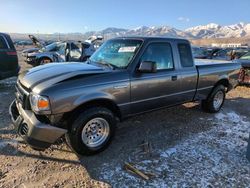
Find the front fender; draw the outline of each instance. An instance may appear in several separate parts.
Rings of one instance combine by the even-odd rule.
[[[76,106],[77,107],[85,103],[96,100],[106,100],[113,101],[114,103],[115,99],[113,95],[112,97],[112,95],[108,93],[101,92],[99,93],[95,93],[84,95],[79,97],[74,101],[73,106]]]

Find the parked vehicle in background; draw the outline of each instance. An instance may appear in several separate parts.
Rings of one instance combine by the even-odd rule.
[[[208,58],[208,54],[205,48],[200,47],[192,46],[192,53],[194,58],[201,59],[207,59]]]
[[[36,66],[48,63],[54,62],[58,62],[79,61],[84,61],[92,55],[95,50],[94,46],[92,44],[86,43],[65,42],[55,42],[42,48],[39,51],[26,54],[26,59],[25,61],[29,64],[33,66]]]
[[[239,59],[236,60],[236,62],[240,63],[242,67],[239,75],[239,82],[242,84],[250,84],[250,52],[247,53],[239,58]]]
[[[68,63],[44,65],[31,69],[26,73],[22,73],[17,79],[17,93],[15,101],[10,105],[10,112],[13,122],[22,138],[34,148],[39,149],[44,149],[48,147],[65,134],[67,141],[74,151],[80,154],[89,155],[102,151],[108,146],[114,134],[117,121],[141,113],[193,101],[201,101],[202,107],[205,111],[213,113],[220,111],[225,99],[226,92],[230,90],[236,86],[240,67],[238,63],[227,62],[219,63],[214,62],[195,64],[193,59],[190,45],[188,41],[183,39],[144,37],[133,38],[129,37],[108,40],[94,53],[86,63]]]
[[[214,53],[218,52],[219,51],[223,49],[219,48],[205,48],[206,53],[207,55],[207,59],[212,59]]]
[[[239,49],[235,49],[235,59],[238,59],[249,52],[250,52],[250,49],[246,48],[237,48]]]
[[[13,42],[8,34],[2,33],[0,33],[0,79],[2,79],[10,77],[15,76],[18,74],[19,70],[18,59],[15,47],[14,46]]]
[[[19,41],[14,41],[14,45],[19,46],[24,46],[30,45],[34,44],[30,41],[24,40],[17,40]]]
[[[49,44],[43,41],[38,40],[34,35],[28,35],[28,36],[30,39],[32,43],[35,47],[33,48],[26,49],[22,51],[22,55],[25,57],[26,57],[28,53],[38,52],[41,48],[43,48],[47,45]]]
[[[250,51],[249,50],[249,49],[232,48],[225,48],[227,49],[222,49],[212,54],[211,59],[222,60],[232,60],[240,58],[240,57]]]
[[[25,61],[29,64],[33,66],[36,66],[53,62],[65,62],[74,61],[81,62],[85,61],[93,54],[96,49],[95,46],[99,40],[103,39],[99,37],[92,40],[89,40],[85,42],[81,42],[81,41],[77,42],[71,41],[55,42],[50,44],[46,46],[41,45],[39,46],[44,46],[38,49],[37,51],[38,48],[29,49],[28,51],[24,50],[22,54],[25,58]]]
[[[104,40],[102,36],[91,36],[86,40],[84,41],[86,42],[94,45],[95,49],[97,49],[102,45],[103,41]]]
[[[226,49],[222,49],[214,53],[213,54],[211,57],[211,59],[218,60],[225,60],[227,61],[232,60],[230,54],[232,50],[233,49],[229,49],[230,48]]]

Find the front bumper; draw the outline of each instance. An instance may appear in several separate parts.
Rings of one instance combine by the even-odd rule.
[[[15,99],[11,104],[9,108],[9,112],[13,123],[20,136],[32,147],[36,149],[42,150],[47,148],[52,144],[54,143],[67,132],[67,130],[43,123],[38,120],[33,112],[29,110],[24,110],[21,105]]]

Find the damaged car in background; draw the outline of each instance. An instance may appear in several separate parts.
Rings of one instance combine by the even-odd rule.
[[[236,62],[240,63],[242,67],[239,75],[239,83],[245,85],[250,85],[250,52],[247,53],[238,59],[237,58]]]
[[[30,49],[28,50],[30,51],[24,50],[22,54],[25,58],[26,62],[34,67],[40,65],[49,63],[54,62],[65,62],[74,61],[81,62],[85,61],[93,54],[96,49],[96,44],[100,44],[98,42],[102,40],[102,37],[96,37],[96,38],[82,42],[68,41],[54,42],[50,44],[45,46],[33,39],[33,41],[35,41],[37,46],[40,46],[40,48],[36,48]]]
[[[26,57],[28,53],[29,53],[40,51],[38,50],[46,46],[47,45],[49,44],[43,41],[38,40],[34,35],[28,35],[28,36],[30,39],[32,43],[35,47],[33,48],[29,48],[22,51],[22,55],[25,57]]]

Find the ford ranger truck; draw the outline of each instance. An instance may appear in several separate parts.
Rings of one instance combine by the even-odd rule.
[[[200,101],[203,110],[214,114],[219,111],[223,105],[226,93],[236,86],[240,67],[240,63],[224,62],[216,62],[201,60],[195,63],[191,52],[190,43],[186,40],[182,39],[147,37],[126,37],[108,40],[93,54],[87,62],[83,63],[72,62],[59,64],[53,63],[33,68],[19,75],[16,86],[16,98],[10,106],[10,115],[19,135],[33,148],[42,150],[54,143],[61,137],[65,136],[67,142],[74,151],[83,155],[92,155],[105,149],[110,143],[114,135],[117,122],[141,113],[194,101]]]

